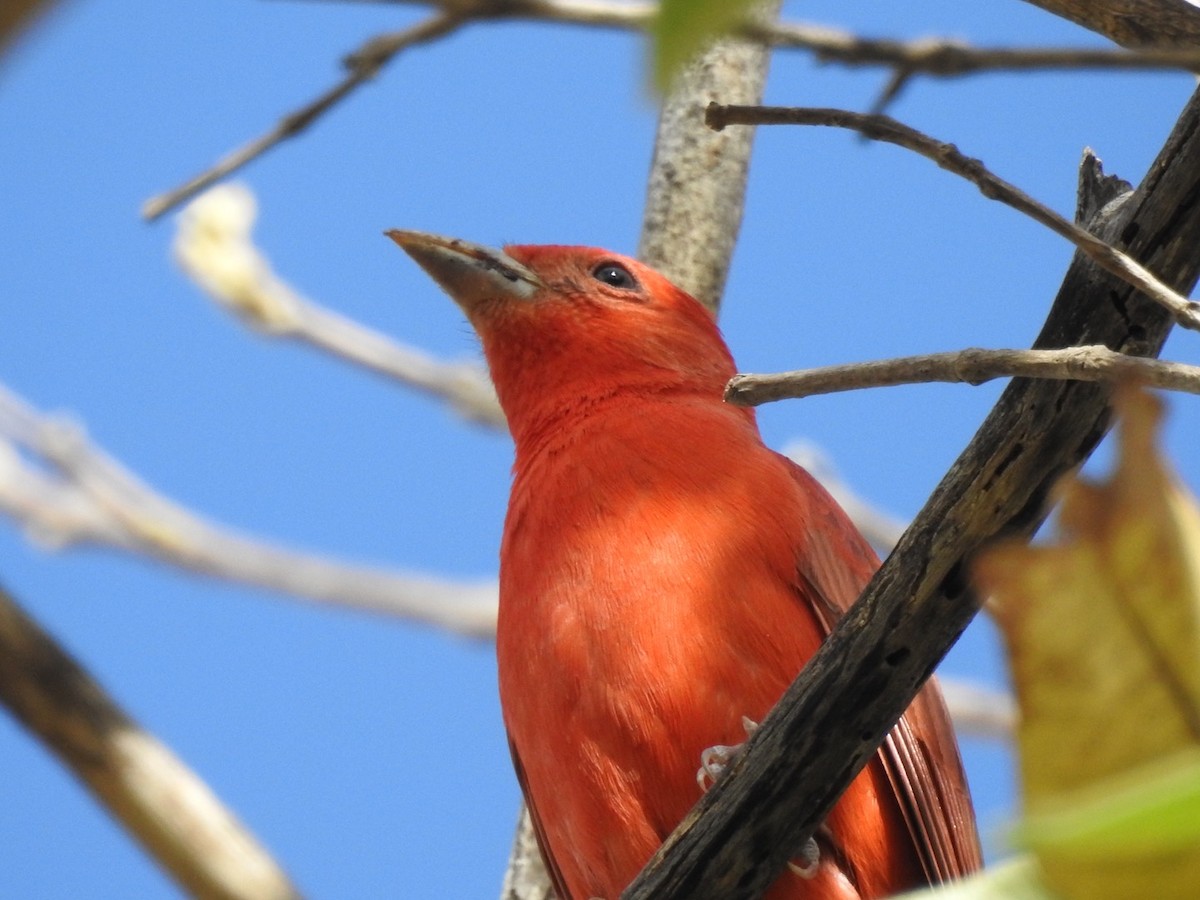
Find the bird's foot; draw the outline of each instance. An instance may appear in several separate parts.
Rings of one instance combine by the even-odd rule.
[[[697,782],[702,792],[707,792],[728,767],[736,760],[744,747],[744,742],[736,745],[716,745],[702,750],[700,759],[701,764],[697,772]],[[741,722],[748,738],[759,728],[757,723],[743,715]]]
[[[815,837],[810,837],[806,841],[797,855],[788,861],[788,866],[791,871],[803,879],[810,880],[817,876],[820,866],[821,857],[819,847]]]

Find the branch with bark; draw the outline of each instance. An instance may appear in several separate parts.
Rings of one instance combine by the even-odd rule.
[[[868,388],[934,382],[980,384],[1001,377],[1018,377],[1109,382],[1133,380],[1155,388],[1200,394],[1200,367],[1174,362],[1127,356],[1099,344],[1050,350],[973,349],[771,374],[738,374],[726,385],[726,400],[741,406],[754,406],[773,401]]]
[[[789,855],[811,835],[978,609],[978,598],[966,581],[967,562],[982,547],[999,536],[1029,535],[1044,518],[1048,496],[1059,477],[1082,462],[1105,434],[1110,416],[1108,387],[1089,382],[1021,379],[1012,383],[857,602],[749,742],[745,752],[689,814],[623,896],[628,900],[687,898],[735,900],[757,896],[785,866]],[[1079,207],[1099,211],[1085,224],[1156,270],[1175,288],[1190,290],[1200,272],[1200,206],[1190,200],[1200,191],[1200,94],[1196,92],[1137,192],[1120,197],[1124,187],[1101,177],[1094,157],[1085,158],[1081,189],[1092,196]],[[1100,270],[1091,260],[1077,253],[1033,349],[1051,349],[1097,342],[1128,356],[1157,356],[1172,326],[1172,317],[1162,307]]]
[[[1182,47],[1193,48],[1200,45],[1200,9],[1188,0],[1026,0],[1034,5],[1103,35],[1125,47]]]
[[[164,745],[137,725],[88,673],[22,610],[10,594],[0,588],[0,700],[26,729],[51,750],[190,895],[228,900],[290,900],[300,895],[274,860],[231,811],[224,807],[211,790]]]

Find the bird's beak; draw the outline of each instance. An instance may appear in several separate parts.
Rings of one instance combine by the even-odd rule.
[[[509,298],[527,300],[544,287],[544,283],[536,273],[499,250],[461,240],[415,231],[393,229],[384,233],[393,240],[439,284],[443,289],[464,311],[469,312],[484,300]]]

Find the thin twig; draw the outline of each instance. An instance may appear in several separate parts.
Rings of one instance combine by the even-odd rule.
[[[1015,48],[975,47],[957,39],[932,37],[908,41],[865,37],[843,29],[803,22],[760,21],[741,25],[735,35],[775,48],[803,50],[813,53],[819,61],[852,66],[887,66],[913,74],[949,77],[999,71],[1067,70],[1092,69],[1115,70],[1200,70],[1200,51],[1190,47],[1144,47],[1133,50],[1080,47]],[[637,2],[606,2],[599,0],[446,0],[441,4],[427,0],[355,0],[379,4],[433,6],[463,12],[473,18],[510,19],[637,31],[649,29],[657,12],[657,4]]]
[[[250,190],[235,184],[216,187],[189,204],[180,217],[174,253],[183,270],[217,302],[262,334],[298,340],[445,401],[466,418],[496,428],[505,428],[505,419],[486,372],[475,363],[440,361],[418,348],[407,346],[309,300],[276,275],[260,249],[252,241],[252,230],[256,215],[256,202]]]
[[[283,871],[239,820],[188,767],[157,739],[137,726],[92,677],[21,609],[8,593],[0,589],[0,700],[37,739],[58,756],[116,818],[190,895],[228,900],[279,900],[300,896]]]
[[[419,0],[374,0],[396,4],[434,6],[442,11],[408,29],[373,38],[345,59],[350,72],[333,87],[281,119],[272,130],[224,156],[215,165],[180,186],[146,200],[141,212],[151,222],[305,129],[375,75],[401,50],[444,36],[472,21],[521,20],[643,32],[650,27],[657,10],[656,4],[609,2],[601,0],[445,0],[441,4]],[[749,23],[738,29],[738,36],[776,48],[812,51],[819,60],[851,66],[889,66],[896,70],[879,108],[916,74],[950,77],[986,72],[1077,69],[1176,70],[1200,72],[1200,52],[1189,47],[1122,50],[1083,48],[975,48],[955,40],[933,38],[907,42],[863,37],[837,29],[803,23]]]
[[[1050,350],[985,349],[969,348],[964,350],[802,370],[767,375],[753,374],[736,375],[726,387],[726,400],[741,406],[755,406],[771,401],[867,388],[936,382],[980,384],[1002,376],[1109,382],[1132,378],[1152,387],[1200,394],[1200,366],[1125,355],[1098,344]]]
[[[797,124],[839,127],[855,131],[870,139],[896,144],[934,161],[937,165],[974,183],[985,197],[1002,202],[1032,218],[1071,242],[1097,265],[1141,291],[1172,313],[1177,323],[1189,329],[1200,330],[1200,304],[1180,296],[1128,255],[1071,222],[988,170],[981,161],[965,156],[953,144],[939,141],[887,116],[861,114],[839,109],[729,106],[713,103],[707,110],[707,122],[717,131],[729,125]]]
[[[146,555],[195,572],[362,611],[387,614],[473,638],[493,637],[497,589],[494,582],[464,584],[349,565],[239,535],[216,525],[159,494],[88,440],[81,427],[67,420],[46,418],[15,394],[0,386],[0,508],[20,521],[31,533],[59,547],[89,542]],[[24,453],[35,457],[45,468],[27,461]]]
[[[270,131],[228,154],[212,167],[178,187],[149,199],[142,205],[142,216],[151,221],[190,199],[219,180],[230,175],[287,139],[297,136],[361,85],[375,77],[381,68],[403,49],[439,38],[457,29],[463,22],[462,18],[450,12],[434,15],[407,29],[373,38],[346,59],[349,73],[331,88],[305,105],[285,116]]]

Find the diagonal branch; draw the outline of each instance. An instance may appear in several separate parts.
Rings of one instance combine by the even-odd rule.
[[[1200,367],[1121,354],[1099,344],[1050,350],[990,350],[977,348],[853,364],[823,367],[768,375],[738,374],[727,385],[725,399],[740,406],[755,406],[772,401],[867,388],[936,382],[980,384],[1002,376],[1113,382],[1130,378],[1152,387],[1200,394]]]
[[[442,37],[458,28],[463,22],[457,15],[448,12],[436,14],[408,29],[374,37],[346,59],[348,73],[335,85],[308,103],[283,117],[271,130],[230,153],[210,168],[176,188],[148,199],[143,205],[142,214],[145,219],[154,220],[220,180],[235,172],[284,141],[298,135],[363,84],[374,78],[391,59],[404,49]]]
[[[62,760],[83,783],[190,895],[228,900],[283,900],[300,896],[283,871],[231,811],[225,808],[209,788],[160,742],[130,719],[87,672],[24,612],[7,592],[0,588],[0,700],[29,731]]]
[[[624,900],[743,900],[760,894],[817,826],[913,698],[922,683],[976,613],[978,601],[965,577],[967,561],[997,536],[1029,535],[1044,518],[1047,499],[1058,478],[1084,460],[1106,432],[1110,413],[1107,387],[1079,381],[1014,380],[863,594],[749,742],[746,750],[682,823],[625,893]],[[1158,270],[1175,286],[1189,288],[1200,274],[1200,205],[1191,200],[1200,192],[1200,92],[1196,92],[1139,189],[1116,202],[1109,184],[1093,178],[1082,187],[1108,192],[1092,225]],[[1156,356],[1173,324],[1166,312],[1077,253],[1034,348],[1043,349],[1099,342],[1128,355]],[[1096,174],[1094,158],[1088,157],[1083,170],[1085,178]]]
[[[1034,5],[1108,37],[1118,44],[1129,47],[1200,47],[1200,10],[1191,0],[1026,0]]]
[[[19,519],[32,532],[58,545],[80,542],[97,543],[143,554],[195,572],[363,611],[388,614],[474,638],[489,638],[494,634],[496,591],[495,583],[463,584],[342,564],[325,558],[299,553],[220,528],[157,493],[88,440],[78,424],[43,417],[19,397],[0,386],[0,509]],[[29,464],[20,449],[42,461],[50,470]]]
[[[794,124],[832,126],[850,129],[870,139],[896,144],[934,161],[937,165],[974,183],[985,197],[1002,202],[1032,218],[1071,242],[1101,267],[1137,288],[1173,313],[1177,324],[1200,331],[1200,304],[1179,295],[1133,258],[1060,215],[989,171],[981,161],[965,156],[953,144],[939,141],[887,116],[861,114],[839,109],[730,106],[711,104],[708,110],[708,124],[719,130],[731,124]]]
[[[250,238],[257,211],[253,194],[241,185],[226,185],[212,189],[191,203],[181,215],[174,249],[177,261],[189,276],[214,299],[260,333],[300,341],[446,401],[467,419],[496,428],[505,428],[505,420],[486,372],[476,364],[443,362],[418,349],[400,344],[388,337],[306,299],[274,273],[268,260]]]

